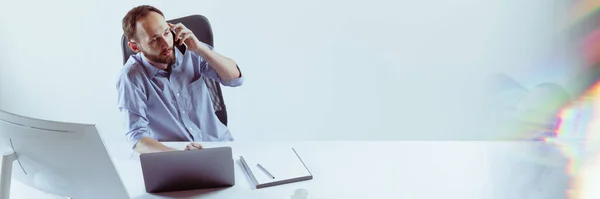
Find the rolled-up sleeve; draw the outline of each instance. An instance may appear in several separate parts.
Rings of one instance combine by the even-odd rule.
[[[148,126],[149,121],[146,116],[146,98],[144,92],[138,87],[133,84],[125,74],[125,77],[121,77],[117,83],[118,97],[118,106],[125,122],[126,128],[125,136],[130,144],[131,148],[135,147],[139,140],[145,137],[152,137],[152,133]]]
[[[240,71],[240,76],[237,78],[229,80],[223,80],[213,68],[209,66],[208,62],[202,58],[202,57],[195,54],[199,60],[202,75],[206,76],[220,83],[225,86],[233,87],[237,87],[242,85],[244,81],[244,76],[240,70],[238,65],[236,65],[237,70]],[[207,44],[204,44],[209,48],[214,51],[213,47]]]
[[[238,66],[236,64],[237,69],[240,70],[240,76],[240,77],[226,81],[221,78],[220,77],[212,67],[209,67],[207,62],[203,60],[202,65],[202,74],[221,83],[222,85],[232,87],[237,87],[242,85],[244,80],[244,76],[241,73],[241,71]]]
[[[145,117],[143,117],[138,114],[131,111],[125,109],[121,109],[122,114],[127,126],[126,137],[129,143],[132,150],[140,140],[145,137],[149,137],[153,138],[152,134],[149,128],[147,127],[148,121]]]

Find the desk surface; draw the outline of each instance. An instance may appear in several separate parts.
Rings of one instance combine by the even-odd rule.
[[[165,194],[149,194],[145,192],[139,156],[122,147],[113,147],[111,153],[114,163],[122,178],[131,197],[135,199],[172,198],[243,198],[278,199],[289,198],[293,191],[301,188],[309,191],[310,199],[355,198],[454,198],[472,199],[489,198],[541,198],[552,199],[565,198],[565,190],[568,189],[569,176],[565,173],[568,161],[557,148],[540,142],[409,142],[405,141],[371,142],[358,141],[354,142],[247,142],[201,143],[206,147],[232,146],[235,162],[236,186],[224,189],[188,191]],[[266,150],[290,149],[295,148],[313,174],[314,180],[293,183],[260,189],[255,189],[237,161],[240,155]],[[176,148],[182,148],[188,143],[165,143]]]
[[[308,190],[313,199],[346,198],[494,198],[516,198],[520,195],[537,195],[537,198],[564,198],[559,195],[564,194],[568,181],[565,171],[566,160],[560,157],[556,150],[540,142],[527,143],[485,142],[269,142],[235,143],[203,143],[205,147],[232,146],[234,159],[246,153],[254,153],[264,150],[279,150],[294,147],[298,152],[314,175],[313,180],[260,189],[254,189],[237,161],[235,169],[236,185],[230,188],[214,191],[191,191],[168,194],[154,195],[145,193],[138,155],[115,156],[115,162],[132,197],[138,199],[181,197],[192,198],[287,198],[296,189],[302,188]],[[168,145],[182,149],[186,143],[168,143]],[[521,176],[514,176],[520,170]]]

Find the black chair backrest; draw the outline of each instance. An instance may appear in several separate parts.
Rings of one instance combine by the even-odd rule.
[[[206,17],[201,15],[191,15],[189,16],[183,17],[170,20],[167,21],[174,24],[181,23],[185,25],[189,29],[190,29],[199,40],[214,47],[212,29],[210,23]],[[211,79],[203,77],[204,80],[210,92],[213,105],[215,113],[221,122],[225,125],[227,125],[227,116],[226,107],[223,98],[221,89],[219,83]],[[125,64],[131,55],[135,54],[127,45],[128,41],[126,36],[123,34],[121,39],[123,56],[123,64]]]

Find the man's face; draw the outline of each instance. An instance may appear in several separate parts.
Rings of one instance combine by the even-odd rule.
[[[151,61],[170,65],[170,64],[174,63],[175,57],[173,49],[173,37],[168,25],[163,16],[155,12],[152,12],[145,17],[139,20],[136,26],[137,44],[138,50],[142,52],[146,58]]]

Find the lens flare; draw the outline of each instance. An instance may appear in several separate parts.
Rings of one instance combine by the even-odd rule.
[[[600,0],[582,0],[574,2],[568,13],[564,29],[582,36],[576,40],[583,66],[582,73],[587,73],[591,83],[586,82],[586,79],[579,79],[575,81],[576,87],[584,87],[583,92],[562,108],[558,115],[559,121],[556,127],[554,136],[545,138],[544,141],[555,144],[569,160],[567,172],[572,178],[571,186],[567,193],[570,199],[583,199],[600,198],[600,192],[596,190],[600,184],[600,157],[597,152],[600,145],[600,81],[598,72],[600,67],[600,23],[597,23],[600,18]]]

